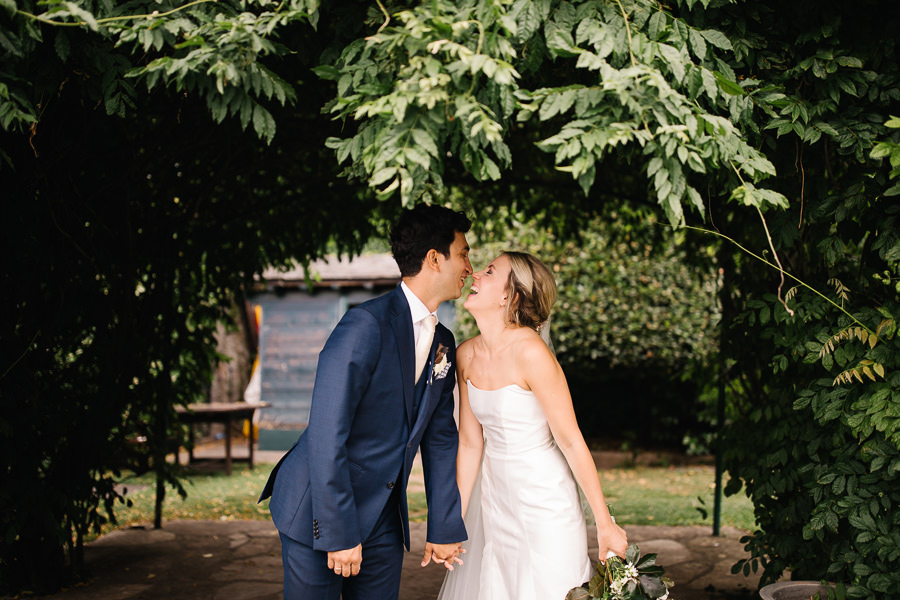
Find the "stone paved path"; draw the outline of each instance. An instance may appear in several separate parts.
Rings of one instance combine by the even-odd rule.
[[[56,600],[277,600],[282,598],[282,574],[280,541],[276,530],[270,521],[197,521],[177,520],[166,522],[162,530],[154,530],[149,526],[115,531],[89,544],[85,550],[85,561],[93,576],[88,582],[44,598]],[[671,597],[676,600],[752,600],[758,598],[756,591],[758,578],[730,574],[731,565],[746,555],[738,539],[745,533],[732,528],[723,528],[721,537],[712,537],[710,527],[628,526],[627,531],[630,542],[638,543],[643,553],[658,552],[658,561],[675,582]],[[432,565],[423,569],[419,566],[425,542],[425,523],[411,523],[412,551],[405,555],[400,600],[434,600],[443,580],[443,567]],[[621,453],[601,453],[594,456],[599,468],[611,468],[621,460]],[[222,449],[219,443],[202,445],[194,453],[199,456],[222,456]],[[257,463],[276,463],[281,452],[257,452]],[[421,466],[416,463],[409,490],[421,489]],[[596,532],[589,526],[588,543],[592,555],[596,553]]]
[[[115,531],[88,545],[86,549],[86,562],[93,573],[90,581],[45,598],[49,600],[136,600],[141,599],[276,600],[281,598],[282,571],[279,538],[273,525],[267,521],[170,521],[160,530],[137,528]],[[744,555],[738,539],[743,532],[726,528],[721,537],[711,537],[709,527],[686,527],[633,526],[628,528],[629,540],[638,543],[644,553],[657,552],[661,563],[676,583],[671,597],[680,600],[750,600],[756,597],[756,579],[730,574],[731,565]],[[444,575],[442,568],[432,565],[423,569],[419,564],[424,546],[425,523],[412,523],[411,528],[413,551],[407,554],[404,561],[401,600],[434,600]],[[588,545],[596,553],[596,541]],[[596,533],[590,528],[589,541]]]

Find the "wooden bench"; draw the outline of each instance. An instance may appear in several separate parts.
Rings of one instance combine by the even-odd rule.
[[[176,407],[179,419],[189,425],[189,435],[190,439],[189,452],[189,464],[200,459],[195,459],[193,450],[194,444],[194,423],[223,423],[225,427],[225,467],[226,475],[232,475],[232,461],[248,461],[250,469],[253,470],[253,448],[254,444],[252,422],[254,412],[258,409],[271,406],[265,403],[234,402],[236,403],[199,403],[191,404],[186,407]],[[232,458],[232,452],[231,435],[232,423],[244,420],[249,420],[251,424],[248,440],[248,457]]]

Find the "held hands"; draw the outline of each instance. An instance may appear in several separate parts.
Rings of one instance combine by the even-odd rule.
[[[362,546],[360,544],[353,548],[337,551],[329,551],[327,554],[327,564],[329,569],[333,570],[335,574],[345,577],[355,576],[359,573],[362,560]]]
[[[597,532],[599,551],[599,559],[602,564],[611,556],[616,555],[624,558],[628,546],[626,533],[623,529],[613,522],[601,529],[598,525]]]
[[[421,565],[423,567],[427,566],[429,562],[433,562],[443,564],[449,572],[454,570],[454,563],[464,564],[459,555],[465,552],[461,547],[461,542],[449,544],[434,544],[426,542],[424,555]]]

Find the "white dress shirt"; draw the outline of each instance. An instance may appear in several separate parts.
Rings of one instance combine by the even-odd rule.
[[[422,328],[422,320],[432,313],[437,320],[437,314],[430,311],[425,305],[408,287],[405,282],[401,282],[401,288],[405,295],[409,304],[414,333],[414,348],[418,341],[420,332]]]

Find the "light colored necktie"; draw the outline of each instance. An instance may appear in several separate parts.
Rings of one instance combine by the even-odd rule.
[[[428,359],[429,353],[433,342],[434,332],[437,322],[437,316],[430,314],[421,321],[421,328],[415,350],[416,359],[415,380],[417,382]]]

